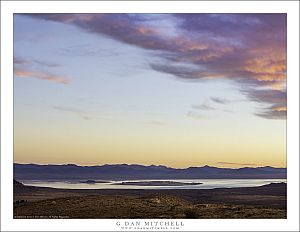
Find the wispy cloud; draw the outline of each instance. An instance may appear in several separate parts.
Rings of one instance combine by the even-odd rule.
[[[186,115],[186,117],[197,120],[203,120],[207,119],[207,117],[201,114],[196,113],[191,111],[188,111]]]
[[[207,104],[203,104],[205,103],[199,105],[195,105],[191,106],[195,109],[201,110],[205,111],[216,110],[216,108],[211,106]]]
[[[101,47],[97,48],[96,49],[94,44],[78,44],[76,45],[72,45],[72,46],[60,48],[59,52],[64,55],[67,56],[80,56],[84,57],[95,56],[99,56],[99,55],[107,57],[118,56],[120,55],[120,51],[119,53],[118,48],[113,49],[106,49]]]
[[[20,78],[32,78],[41,80],[45,80],[55,82],[61,84],[69,84],[71,83],[69,79],[64,77],[53,75],[47,73],[34,71],[23,70],[15,69],[14,72],[14,76]]]
[[[55,63],[47,61],[37,60],[39,59],[27,59],[19,57],[14,57],[14,64],[17,65],[27,65],[31,64],[31,65],[35,64],[36,65],[43,66],[51,68],[61,67],[62,65]]]
[[[13,59],[13,63],[17,65],[30,64],[31,62],[30,61],[23,58],[18,57],[14,57]]]
[[[211,99],[213,102],[225,105],[230,103],[230,101],[228,99],[216,97],[212,97]]]
[[[267,119],[284,119],[282,118],[286,119],[287,115],[287,112],[285,108],[285,110],[281,110],[265,109],[267,110],[262,110],[262,112],[258,113],[254,113],[258,116],[263,117]]]
[[[213,78],[220,78],[224,77],[222,74],[210,72],[203,70],[196,70],[198,69],[182,66],[178,66],[178,64],[174,65],[173,63],[172,65],[166,64],[153,64],[154,63],[150,64],[150,66],[153,70],[169,74],[182,78],[182,80],[189,81],[194,81],[205,80]]]
[[[39,65],[52,68],[61,67],[63,66],[59,64],[46,61],[36,60],[33,61],[38,65]]]
[[[157,22],[152,23],[154,17],[150,15],[136,14],[31,14],[32,17],[75,25],[89,32],[103,34],[121,42],[156,52],[161,59],[160,63],[150,63],[150,67],[156,71],[170,74],[182,80],[198,80],[222,78],[234,80],[241,85],[243,89],[247,88],[256,89],[265,88],[266,93],[275,90],[283,90],[286,99],[286,55],[286,24],[287,18],[286,14],[167,14],[163,16],[174,23],[169,25],[173,30],[162,30]],[[270,118],[267,114],[256,114],[261,117]],[[167,36],[165,31],[174,31]],[[277,117],[284,119],[281,113]],[[265,103],[262,97],[259,102]],[[183,64],[189,64],[186,68]],[[195,68],[190,68],[191,64]],[[273,111],[273,107],[268,110]]]
[[[245,93],[250,100],[258,102],[263,102],[269,105],[265,107],[260,109],[259,112],[254,113],[258,116],[263,117],[269,119],[286,119],[287,113],[287,106],[286,91],[284,90],[266,90],[248,89],[243,91],[245,92]]]
[[[227,165],[231,165],[244,166],[258,166],[256,164],[242,163],[228,162],[217,162],[217,164]]]
[[[85,120],[89,120],[97,118],[99,118],[99,116],[93,113],[78,109],[74,108],[65,107],[57,106],[53,106],[53,110],[54,109],[65,112],[71,113],[78,116],[83,119]]]

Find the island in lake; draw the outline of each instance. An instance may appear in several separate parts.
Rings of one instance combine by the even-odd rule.
[[[90,184],[103,183],[111,183],[108,181],[101,181],[91,180],[87,180],[85,181],[81,181],[80,183]]]
[[[115,183],[112,185],[127,185],[144,186],[176,186],[193,185],[199,185],[203,183],[195,182],[190,183],[186,182],[168,181],[124,181],[120,183]]]

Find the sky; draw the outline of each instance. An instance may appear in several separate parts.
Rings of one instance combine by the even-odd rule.
[[[163,165],[179,168],[205,165],[234,168],[263,166],[286,167],[286,113],[287,109],[286,72],[286,14],[14,14],[14,163],[98,165],[107,164],[122,164]]]

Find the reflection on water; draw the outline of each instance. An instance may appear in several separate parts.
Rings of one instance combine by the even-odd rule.
[[[32,181],[21,181],[23,184],[32,186],[43,187],[47,187],[67,189],[204,189],[223,188],[246,187],[251,187],[260,186],[272,183],[278,183],[282,182],[286,183],[286,179],[187,179],[173,180],[167,179],[169,180],[131,180],[115,181],[111,181],[107,183],[103,183],[99,180],[100,183],[95,183],[91,184],[87,183],[80,183],[83,181]],[[169,186],[149,186],[127,185],[121,185],[120,183],[126,181],[126,182],[135,181],[169,181],[189,183],[201,183],[203,184],[195,185]]]

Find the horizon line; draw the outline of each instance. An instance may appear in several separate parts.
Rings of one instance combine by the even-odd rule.
[[[248,166],[243,166],[234,168],[228,167],[221,167],[208,165],[198,166],[189,166],[181,168],[178,168],[164,165],[158,164],[159,165],[153,164],[148,165],[133,163],[117,163],[107,164],[109,163],[104,164],[86,165],[81,165],[73,163],[63,163],[57,164],[49,163],[45,164],[33,163],[17,163],[13,162],[13,164],[30,165],[51,166],[49,165],[53,165],[64,166],[71,165],[81,167],[92,167],[109,165],[113,166],[114,165],[122,165],[133,166],[135,165],[147,167],[154,166],[159,167],[159,166],[168,168],[177,169],[197,168],[209,167],[216,168],[238,169],[245,168],[263,168],[267,167],[276,168],[283,168],[287,169],[287,167],[274,167],[269,165],[261,166],[256,166],[254,167],[250,165]]]

